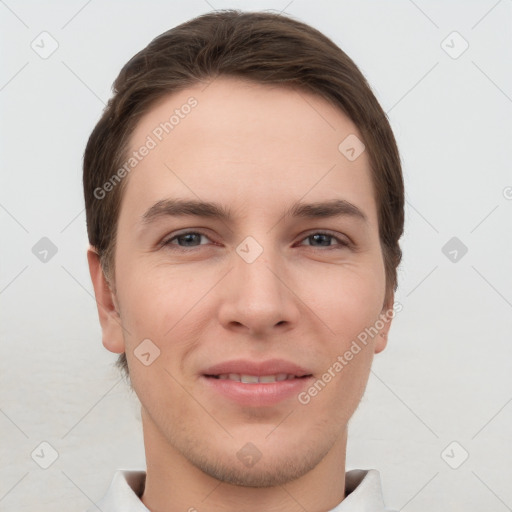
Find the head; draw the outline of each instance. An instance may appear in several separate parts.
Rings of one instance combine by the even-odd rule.
[[[84,156],[84,189],[90,250],[88,254],[105,347],[119,355],[118,364],[128,377],[142,404],[143,418],[170,446],[204,471],[230,482],[256,486],[296,477],[315,465],[339,439],[364,392],[373,356],[386,346],[401,253],[399,244],[404,222],[404,190],[399,154],[388,120],[363,75],[349,57],[329,39],[310,26],[278,14],[221,11],[200,16],[157,37],[125,65],[113,85],[114,93],[89,139]],[[288,398],[276,406],[245,407],[211,391],[205,372],[213,365],[238,358],[259,361],[279,358],[303,367],[310,379],[300,398]],[[232,471],[228,459],[249,442],[263,453],[259,471]],[[269,437],[269,428],[294,406],[298,410]],[[352,349],[353,355],[340,371],[333,366],[339,356]],[[356,353],[352,343],[377,324]],[[140,359],[141,345],[146,355],[146,365]]]

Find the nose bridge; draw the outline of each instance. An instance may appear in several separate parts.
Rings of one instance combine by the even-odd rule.
[[[233,269],[231,273],[225,300],[223,321],[244,325],[252,331],[264,331],[284,322],[291,323],[295,322],[298,315],[292,294],[285,285],[286,279],[282,271],[284,264],[278,251],[268,246],[264,247],[249,237],[237,247],[233,257]]]
[[[279,260],[281,256],[278,253],[272,246],[269,240],[270,236],[266,238],[265,246],[260,245],[253,237],[248,237],[236,248],[235,268],[235,272],[237,279],[237,284],[246,298],[257,303],[261,302],[262,300],[274,302],[281,298],[282,284],[276,275],[276,268],[281,267]]]

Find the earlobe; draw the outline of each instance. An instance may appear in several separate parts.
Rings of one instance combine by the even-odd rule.
[[[387,347],[388,336],[394,314],[392,316],[389,312],[393,311],[394,295],[393,293],[382,309],[380,316],[380,321],[384,324],[376,338],[374,353],[377,354],[383,351]]]
[[[377,337],[375,345],[374,353],[377,354],[381,352],[386,348],[387,344],[387,333],[381,331]]]
[[[119,310],[115,295],[112,291],[106,279],[101,265],[99,255],[95,249],[91,245],[87,252],[87,256],[90,274],[94,289],[99,319],[102,330],[102,341],[106,349],[115,353],[121,353],[125,351],[125,347]]]

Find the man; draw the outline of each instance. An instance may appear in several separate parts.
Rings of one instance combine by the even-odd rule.
[[[141,403],[147,471],[118,471],[98,508],[107,511],[328,511],[385,510],[377,470],[344,471],[348,423],[364,392],[374,354],[384,350],[395,309],[396,270],[402,256],[398,243],[403,230],[403,179],[395,139],[385,115],[357,67],[333,42],[311,27],[280,14],[221,11],[200,16],[159,36],[127,63],[114,83],[114,94],[90,137],[84,156],[84,187],[90,248],[88,257],[105,347],[115,353]]]

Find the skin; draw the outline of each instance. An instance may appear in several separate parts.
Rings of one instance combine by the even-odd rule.
[[[269,407],[242,407],[207,388],[199,375],[209,365],[237,358],[258,359],[282,358],[305,367],[319,379],[361,332],[392,306],[393,293],[387,295],[384,265],[378,233],[377,211],[366,151],[351,163],[337,148],[350,133],[361,137],[353,122],[319,96],[220,76],[206,87],[202,83],[162,99],[141,119],[131,139],[132,150],[140,147],[154,128],[194,95],[199,105],[130,172],[121,206],[115,260],[116,288],[109,288],[93,247],[88,252],[88,261],[97,301],[105,348],[115,353],[126,352],[133,387],[140,400],[148,474],[142,501],[151,511],[168,512],[190,510],[207,511],[328,511],[344,500],[347,425],[365,390],[374,354],[384,350],[391,321],[306,406],[299,403],[296,396]],[[197,199],[216,202],[232,209],[232,222],[194,216],[161,218],[149,226],[141,225],[141,216],[153,203],[166,198]],[[367,223],[352,217],[317,219],[283,217],[285,210],[298,200],[307,203],[341,198],[351,202],[367,215]],[[133,355],[138,345],[148,337],[160,350],[160,356],[147,367]],[[249,235],[264,249],[261,255],[249,265],[235,249]],[[236,454],[248,442],[260,451],[261,459],[250,468],[241,463]],[[188,230],[206,235],[162,246],[158,244]],[[335,236],[319,242],[310,236],[325,229]],[[335,237],[353,242],[351,247],[340,246]]]

